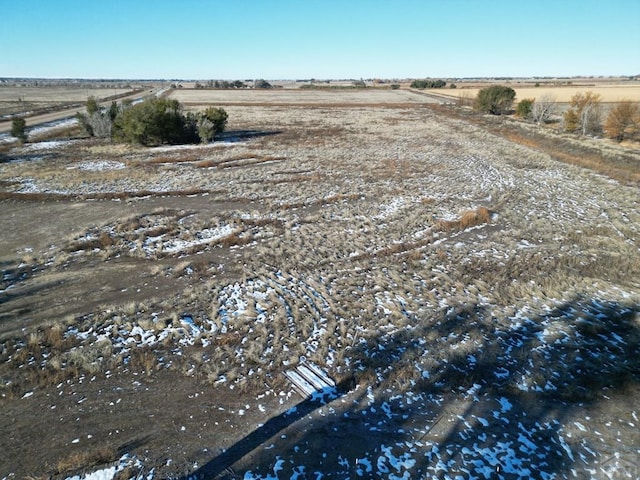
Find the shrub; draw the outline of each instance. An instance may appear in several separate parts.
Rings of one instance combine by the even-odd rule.
[[[210,142],[214,137],[215,133],[214,124],[204,116],[200,116],[197,120],[197,132],[201,142],[206,143]]]
[[[176,100],[161,98],[151,98],[124,110],[116,118],[114,124],[116,138],[129,142],[149,146],[159,145],[165,143],[174,144],[189,143],[195,140],[193,129],[189,127],[186,117],[182,114],[180,103]]]
[[[604,129],[606,136],[618,142],[620,142],[626,138],[632,138],[640,133],[640,106],[628,100],[624,100],[611,109],[605,122]]]
[[[226,127],[228,116],[227,112],[223,108],[209,107],[201,114],[214,124],[215,134],[223,132]]]
[[[16,138],[23,143],[27,141],[28,137],[26,130],[26,122],[24,118],[18,117],[12,120],[11,135]]]
[[[77,113],[76,118],[81,126],[89,136],[94,136],[100,138],[111,138],[113,123],[119,111],[117,104],[114,100],[108,110],[104,111],[100,108],[95,98],[92,96],[87,99],[86,106],[87,113]]]
[[[574,95],[571,100],[571,108],[565,114],[565,128],[569,131],[574,131],[581,130],[582,135],[586,135],[592,133],[597,133],[600,128],[600,119],[601,115],[600,106],[600,95],[588,91],[584,93],[580,92]],[[571,129],[567,129],[567,115],[569,115],[571,120],[577,119],[576,126],[570,123]]]
[[[495,85],[481,89],[478,93],[475,103],[475,107],[478,111],[495,115],[506,113],[510,110],[516,95],[514,90],[511,87],[496,85]]]
[[[546,94],[537,97],[533,105],[531,115],[533,120],[538,124],[545,123],[549,121],[556,110],[557,105],[553,96]]]
[[[530,118],[532,113],[534,103],[534,99],[522,99],[518,104],[516,108],[516,115],[524,119]]]
[[[87,114],[90,116],[100,111],[100,107],[95,97],[93,96],[89,96],[86,102],[86,106]]]
[[[564,113],[563,118],[563,126],[565,131],[572,133],[577,131],[579,127],[579,119],[578,115],[574,109],[569,109]]]
[[[221,108],[209,107],[203,112],[183,114],[181,104],[176,100],[161,98],[150,98],[136,105],[122,108],[117,114],[113,123],[114,138],[124,141],[149,146],[153,146],[166,143],[171,144],[206,142],[212,141],[216,135],[223,131],[226,126],[228,116],[225,110]]]

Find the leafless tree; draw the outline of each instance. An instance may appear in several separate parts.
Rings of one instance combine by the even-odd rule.
[[[111,137],[112,127],[112,122],[110,117],[107,112],[103,112],[97,111],[89,116],[88,121],[92,129],[94,136],[100,138],[107,138]]]
[[[545,94],[537,98],[534,103],[532,109],[531,116],[534,122],[538,124],[546,123],[550,120],[551,116],[555,114],[557,109],[557,104],[555,98],[551,95]]]
[[[583,93],[578,93],[573,96],[571,100],[571,104],[572,110],[575,109],[581,132],[583,136],[588,134],[597,132],[601,126],[601,96],[590,91]]]

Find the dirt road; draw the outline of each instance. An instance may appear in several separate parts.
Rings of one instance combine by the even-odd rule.
[[[78,108],[71,108],[53,112],[47,113],[26,118],[27,126],[28,128],[73,117],[80,109]],[[121,98],[120,101],[128,99],[134,100],[142,98],[147,95],[157,94],[158,88],[154,88],[126,96]],[[11,120],[0,121],[0,134],[8,132],[11,130]],[[111,102],[102,102],[101,106],[108,106]]]

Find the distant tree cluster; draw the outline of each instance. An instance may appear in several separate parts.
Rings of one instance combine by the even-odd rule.
[[[424,79],[422,80],[414,80],[410,85],[411,88],[421,89],[432,88],[443,88],[446,86],[446,82],[442,80],[436,80]]]
[[[253,86],[257,89],[269,89],[273,87],[270,83],[263,79],[257,79],[256,81],[255,79]]]
[[[566,132],[579,134],[583,136],[603,134],[608,138],[619,142],[630,139],[640,140],[640,104],[629,100],[623,100],[614,105],[609,111],[604,123],[600,95],[590,91],[576,93],[571,99],[569,108],[562,116],[562,127]],[[499,115],[509,111],[515,98],[515,91],[509,87],[495,85],[480,90],[475,100],[475,109],[481,112]],[[545,94],[536,99],[521,99],[515,109],[516,115],[524,119],[532,121],[540,125],[550,122],[557,111],[557,103],[551,95]]]
[[[569,132],[577,132],[584,136],[598,134],[602,131],[605,136],[618,142],[628,139],[640,139],[640,104],[627,100],[623,100],[611,108],[603,125],[601,121],[601,95],[588,91],[575,94],[571,100],[571,108],[564,113],[563,121],[565,130]]]
[[[155,146],[163,144],[205,143],[213,141],[216,135],[224,131],[228,117],[227,112],[221,108],[210,107],[201,112],[184,114],[181,103],[174,99],[152,97],[134,105],[129,102],[117,105],[114,101],[109,109],[101,109],[94,98],[90,97],[87,102],[87,112],[76,114],[80,124],[90,136],[105,138],[148,146]]]
[[[239,80],[232,81],[220,80],[210,80],[205,83],[196,82],[193,88],[200,89],[242,89],[247,88],[247,84]]]
[[[250,88],[250,84],[244,82],[239,80],[232,81],[220,80],[208,80],[205,84],[198,81],[194,83],[194,88],[199,89],[241,89]],[[263,79],[246,80],[253,83],[252,87],[258,89],[269,89],[274,87],[270,83]]]

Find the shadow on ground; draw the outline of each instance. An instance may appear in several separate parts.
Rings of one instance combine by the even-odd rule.
[[[283,132],[277,130],[273,131],[253,130],[229,130],[231,131],[226,131],[218,135],[216,139],[220,141],[231,142],[239,142],[245,140],[272,136],[281,134]]]
[[[486,307],[471,305],[449,310],[436,319],[416,319],[413,327],[363,340],[347,354],[352,358],[357,386],[341,384],[341,394],[327,405],[308,399],[287,412],[272,419],[184,478],[243,478],[247,479],[302,478],[467,478],[490,479],[533,478],[637,478],[640,440],[633,400],[640,378],[640,331],[638,306],[578,298],[537,315],[520,314],[506,319],[494,318]],[[616,413],[630,417],[616,419]]]

